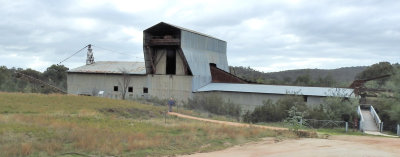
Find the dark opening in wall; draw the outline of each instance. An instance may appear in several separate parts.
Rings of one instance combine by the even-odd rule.
[[[118,91],[118,86],[114,86],[114,91]]]
[[[307,102],[308,96],[304,95],[303,98],[304,102]]]
[[[128,92],[133,92],[133,87],[128,87]]]
[[[167,49],[166,64],[166,74],[172,74],[172,75],[176,74],[176,53],[174,49]]]
[[[143,88],[143,93],[148,93],[148,88],[146,87]]]

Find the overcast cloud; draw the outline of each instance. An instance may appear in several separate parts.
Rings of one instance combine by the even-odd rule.
[[[178,1],[148,0],[132,1],[114,0],[110,1],[100,0],[37,1],[23,0],[0,0],[0,66],[30,68],[41,71],[52,64],[56,64],[83,47],[88,44],[95,44],[94,51],[95,61],[143,61],[142,38],[142,31],[147,28],[162,21],[180,26],[220,38],[228,42],[228,64],[235,66],[248,66],[266,72],[305,68],[314,68],[329,69],[350,66],[370,65],[382,61],[397,63],[400,59],[400,1],[365,0],[359,1],[343,0],[319,1],[283,0],[275,1],[222,1],[208,0],[192,1],[186,0]],[[84,51],[62,63],[71,69],[85,64],[86,52]]]

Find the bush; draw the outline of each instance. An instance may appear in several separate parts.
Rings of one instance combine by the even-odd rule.
[[[299,112],[296,106],[292,106],[287,112],[288,113],[288,117],[285,119],[285,123],[288,123],[290,126],[289,130],[292,131],[294,131],[298,136],[299,134],[298,132],[301,126],[300,122],[303,118],[304,114],[304,112]]]
[[[356,111],[356,104],[355,100],[344,99],[340,96],[336,97],[329,97],[325,98],[323,104],[315,107],[308,107],[304,101],[303,97],[295,95],[287,95],[283,98],[274,103],[270,100],[264,101],[262,106],[258,106],[252,111],[247,111],[242,117],[244,122],[252,123],[265,122],[279,122],[285,119],[290,116],[288,111],[294,107],[296,108],[296,111],[303,113],[302,116],[307,119],[332,120],[343,120],[348,121],[353,118],[357,118]]]
[[[227,115],[239,118],[241,114],[241,107],[237,104],[235,104],[231,102],[224,102],[224,100],[220,97],[215,95],[212,95],[208,96],[197,96],[192,99],[189,99],[187,103],[183,106],[186,108],[191,109],[201,110],[205,111],[219,115]]]
[[[287,111],[294,106],[301,112],[305,112],[307,108],[305,103],[302,97],[294,95],[288,95],[281,99],[280,99],[275,103],[274,103],[270,100],[264,101],[262,106],[259,106],[255,108],[253,112],[247,111],[243,116],[243,121],[246,122],[258,123],[259,122],[278,122],[284,120],[287,116],[288,118],[288,113]]]

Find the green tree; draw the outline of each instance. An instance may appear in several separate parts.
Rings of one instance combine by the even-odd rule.
[[[67,71],[70,69],[62,65],[56,65],[54,64],[52,65],[46,69],[47,70],[43,72],[43,77],[46,78],[46,81],[52,84],[57,86],[62,89],[66,89],[67,87]]]
[[[366,69],[357,75],[356,74],[356,79],[367,79],[376,77],[386,75],[390,75],[394,74],[394,67],[388,62],[379,62],[379,63],[371,65]],[[388,78],[385,78],[377,80],[377,82],[380,86],[384,85]]]
[[[289,124],[290,126],[290,130],[295,132],[296,133],[297,133],[301,126],[301,123],[300,123],[303,118],[305,114],[305,112],[299,111],[296,106],[292,106],[287,112],[288,115],[284,122]]]
[[[295,81],[295,85],[306,86],[307,86],[311,85],[311,78],[309,74],[307,73],[308,74],[301,75],[297,77]]]

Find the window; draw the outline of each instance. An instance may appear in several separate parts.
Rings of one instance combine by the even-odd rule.
[[[118,91],[118,86],[114,86],[114,91]]]
[[[143,93],[148,93],[148,88],[146,87],[143,88]]]
[[[167,49],[166,62],[166,74],[172,74],[172,75],[176,74],[176,53],[174,49]]]
[[[133,87],[128,87],[128,92],[133,92]]]

